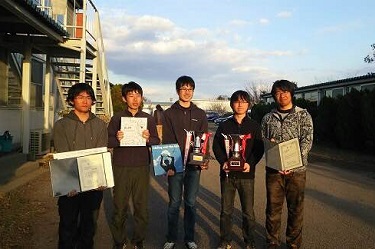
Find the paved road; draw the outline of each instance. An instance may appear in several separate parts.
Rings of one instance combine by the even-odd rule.
[[[306,195],[304,230],[304,248],[375,248],[375,181],[362,173],[357,173],[331,166],[325,163],[313,162],[310,166],[308,172]],[[218,175],[218,165],[215,161],[208,171],[202,173],[202,185],[198,200],[197,241],[200,248],[215,248],[218,242],[219,230],[220,195]],[[165,238],[167,197],[166,191],[167,185],[164,177],[152,177],[150,205],[150,223],[148,231],[147,248],[161,248]],[[264,182],[264,159],[258,166],[256,177],[255,200],[255,210],[257,223],[256,230],[256,243],[259,248],[263,248],[265,239],[264,234],[265,187]],[[104,210],[111,210],[109,194],[107,195],[101,218],[101,225],[98,233],[97,248],[110,248],[110,239],[109,232],[104,215]],[[241,233],[240,228],[241,220],[240,207],[237,198],[234,219],[234,248],[241,248]],[[184,248],[181,237],[178,248]],[[182,226],[179,229],[182,235]],[[282,228],[285,230],[285,223]]]
[[[333,161],[335,167],[331,165],[332,161],[328,162],[313,160],[308,169],[306,195],[304,229],[304,248],[310,249],[319,248],[375,248],[375,181],[371,174],[349,171],[346,164],[344,169],[339,161]],[[220,195],[219,191],[218,168],[217,162],[213,160],[209,170],[202,173],[201,183],[202,185],[198,200],[198,217],[196,231],[197,241],[200,247],[205,249],[215,248],[218,242],[219,230]],[[33,229],[34,235],[34,248],[43,249],[56,248],[58,220],[56,202],[52,195],[48,172],[44,171],[43,175],[30,186],[35,191],[32,202],[36,202],[41,210],[42,217],[36,220]],[[146,246],[151,249],[160,248],[164,242],[166,229],[167,187],[166,179],[162,177],[151,177],[150,200],[150,221]],[[256,233],[256,243],[260,249],[264,247],[264,216],[265,205],[264,160],[257,167],[255,195]],[[104,200],[100,215],[96,243],[96,249],[111,249],[111,239],[106,214],[110,214],[112,209],[110,191],[106,191]],[[234,248],[241,248],[241,237],[240,226],[241,222],[240,207],[237,198],[234,219]],[[181,237],[177,248],[183,248]],[[178,230],[182,231],[182,223]],[[353,163],[353,168],[357,167]]]

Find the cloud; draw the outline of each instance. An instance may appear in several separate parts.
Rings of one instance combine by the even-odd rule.
[[[227,89],[228,80],[239,87],[250,78],[262,78],[273,75],[270,69],[263,65],[266,60],[276,57],[291,56],[293,52],[287,51],[265,51],[257,49],[247,49],[234,47],[228,42],[233,41],[241,42],[244,38],[228,29],[219,29],[209,30],[205,28],[187,29],[179,27],[169,19],[149,15],[141,16],[128,15],[124,13],[119,15],[103,16],[102,25],[107,63],[113,77],[119,84],[122,78],[124,83],[131,80],[138,79],[148,84],[146,92],[151,99],[157,99],[168,98],[175,95],[174,87],[170,88],[166,94],[165,85],[173,86],[175,79],[181,75],[190,75],[199,82],[197,90],[197,97],[222,94],[223,89]]]
[[[261,18],[260,20],[259,18],[259,23],[263,25],[265,25],[269,24],[270,21],[269,20],[265,18]]]
[[[292,16],[292,12],[288,11],[282,11],[278,13],[277,16],[277,17],[282,18],[288,18]]]

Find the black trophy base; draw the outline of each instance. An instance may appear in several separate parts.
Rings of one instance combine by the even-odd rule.
[[[205,155],[202,153],[191,153],[189,159],[189,164],[196,165],[200,166],[201,165],[205,162]]]
[[[243,171],[244,169],[244,160],[243,160],[240,158],[231,158],[230,160],[229,158],[228,165],[228,170],[231,171]]]

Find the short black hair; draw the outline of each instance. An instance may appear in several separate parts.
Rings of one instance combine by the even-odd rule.
[[[281,89],[282,91],[286,91],[290,92],[292,98],[294,97],[294,93],[297,88],[297,84],[293,82],[286,80],[278,80],[274,82],[272,88],[271,93],[274,99],[275,99],[275,96],[277,89]]]
[[[232,95],[230,99],[230,105],[233,110],[233,103],[236,101],[241,100],[245,101],[249,103],[249,107],[250,109],[251,101],[250,96],[248,92],[241,90],[236,90]]]
[[[193,77],[187,76],[180,76],[176,81],[176,88],[177,92],[182,86],[188,85],[186,86],[191,86],[193,89],[194,91],[195,87],[195,83],[193,79],[191,78]]]
[[[122,96],[125,97],[126,97],[127,93],[132,92],[136,92],[142,95],[143,97],[143,91],[141,86],[135,82],[133,80],[122,86]]]
[[[92,101],[92,105],[94,105],[96,100],[95,95],[93,89],[89,84],[85,83],[77,83],[73,85],[68,91],[67,99],[66,100],[70,106],[73,106],[74,98],[78,96],[80,93],[85,92],[91,97]]]

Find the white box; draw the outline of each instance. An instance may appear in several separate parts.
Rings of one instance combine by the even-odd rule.
[[[103,148],[97,148],[93,149],[67,152],[54,154],[54,158],[60,158],[49,161],[50,168],[52,189],[54,197],[65,195],[74,190],[81,192],[92,190],[101,186],[112,187],[114,186],[113,172],[112,170],[111,155],[104,146]]]

